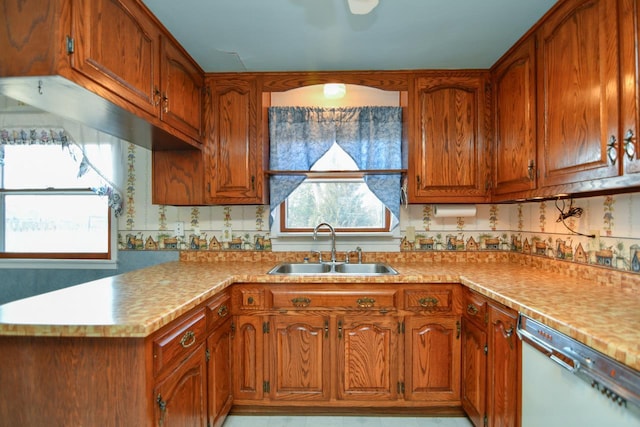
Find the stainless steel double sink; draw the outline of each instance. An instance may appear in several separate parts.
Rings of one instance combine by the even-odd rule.
[[[380,275],[398,275],[397,271],[387,264],[383,263],[302,263],[285,262],[277,265],[268,272],[268,274],[275,275],[361,275],[365,276]]]

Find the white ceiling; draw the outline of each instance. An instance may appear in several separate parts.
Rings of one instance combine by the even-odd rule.
[[[449,69],[490,68],[557,0],[383,0],[369,15],[351,15],[346,0],[143,0],[146,4],[206,72],[247,71],[297,71]]]

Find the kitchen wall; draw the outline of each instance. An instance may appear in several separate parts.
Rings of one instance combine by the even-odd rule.
[[[531,255],[606,266],[627,271],[640,272],[640,221],[636,220],[640,207],[640,192],[614,195],[574,199],[571,207],[571,200],[552,200],[506,204],[478,204],[476,216],[470,217],[439,218],[434,216],[433,205],[410,205],[402,209],[400,221],[400,236],[396,238],[395,251],[453,251],[497,250],[523,252]],[[166,250],[178,249],[189,250],[271,250],[268,206],[209,206],[187,207],[159,206],[151,204],[151,151],[131,144],[129,148],[126,191],[125,212],[119,219],[119,247],[121,251],[153,249]],[[595,239],[574,234],[558,221],[560,210],[569,211],[570,207],[581,209],[581,216],[564,219],[566,225],[579,233],[599,235]],[[173,231],[176,221],[184,222],[185,238],[177,238]],[[411,241],[406,238],[408,226],[415,228],[415,238]],[[285,247],[278,250],[300,250],[298,246]],[[223,230],[229,231],[229,237],[224,237]]]

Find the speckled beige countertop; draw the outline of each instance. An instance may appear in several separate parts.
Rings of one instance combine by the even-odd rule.
[[[335,276],[323,278],[322,282],[422,283],[457,282],[544,323],[640,371],[640,276],[632,273],[619,273],[603,268],[580,266],[567,262],[540,260],[530,256],[510,254],[487,255],[423,256],[395,254],[385,257],[368,254],[366,261],[385,260],[398,270],[398,276],[357,277]],[[166,263],[116,276],[106,278],[13,302],[0,306],[0,335],[124,337],[145,337],[228,286],[238,282],[273,283],[318,283],[318,277],[302,276],[272,276],[265,273],[285,256],[255,255],[247,261],[238,261],[231,257],[218,255],[205,258],[181,254],[181,261]]]

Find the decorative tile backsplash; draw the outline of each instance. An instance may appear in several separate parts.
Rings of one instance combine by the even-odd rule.
[[[574,199],[572,206],[570,200],[553,200],[508,204],[478,204],[476,217],[435,218],[432,205],[410,205],[401,211],[400,226],[401,236],[398,240],[398,250],[407,252],[462,251],[507,251],[580,263],[601,265],[621,270],[640,272],[640,192],[615,195]],[[123,250],[168,249],[209,251],[218,250],[271,250],[268,206],[214,206],[180,207],[151,204],[151,154],[149,150],[130,144],[128,154],[125,215],[119,218],[119,248]],[[569,217],[560,222],[560,208],[566,213],[571,207],[581,215]],[[173,228],[178,220],[184,224],[184,237],[176,237]],[[412,227],[416,233],[406,233],[408,227]],[[573,234],[569,228],[583,235]],[[412,241],[407,235],[415,235]],[[584,236],[594,234],[595,238]]]

